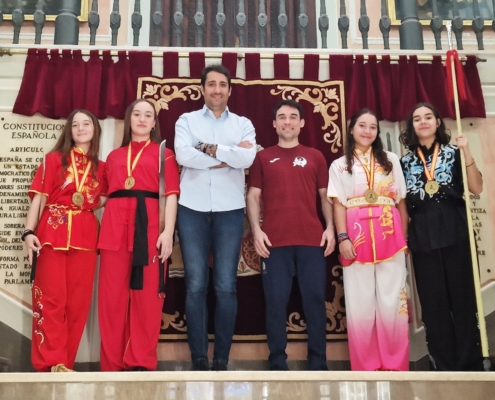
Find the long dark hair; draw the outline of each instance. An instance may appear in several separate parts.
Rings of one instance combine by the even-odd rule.
[[[62,165],[65,171],[68,166],[68,157],[72,148],[76,145],[72,137],[72,125],[74,117],[77,113],[81,113],[87,116],[91,119],[93,126],[93,136],[87,154],[92,163],[92,175],[95,176],[98,169],[98,158],[101,133],[101,127],[98,120],[94,114],[84,109],[77,109],[72,111],[68,118],[61,135],[51,152],[60,152],[62,155]]]
[[[154,113],[155,127],[151,130],[150,135],[150,139],[158,144],[161,143],[161,138],[160,127],[158,119],[156,110],[153,104],[149,101],[145,99],[138,99],[131,103],[126,110],[124,122],[124,132],[121,147],[127,146],[132,140],[131,118],[134,108],[138,103],[145,102],[149,104],[152,108]]]
[[[414,112],[421,107],[425,107],[431,110],[436,120],[440,120],[440,124],[437,128],[435,135],[435,140],[440,144],[446,144],[450,143],[451,136],[449,131],[446,127],[444,121],[439,112],[435,106],[431,104],[426,102],[422,102],[415,105],[413,109],[408,117],[406,121],[406,128],[401,133],[399,139],[402,144],[407,148],[413,152],[420,144],[417,136],[415,132],[413,122],[414,117]]]
[[[377,121],[377,135],[371,146],[375,159],[385,170],[387,174],[391,172],[393,168],[392,162],[388,158],[386,152],[384,151],[382,142],[380,136],[380,129],[377,116],[375,112],[367,108],[363,108],[357,112],[351,117],[346,137],[345,152],[346,161],[348,172],[352,175],[352,167],[354,163],[354,156],[355,142],[352,131],[358,120],[363,114],[369,114],[375,117]]]

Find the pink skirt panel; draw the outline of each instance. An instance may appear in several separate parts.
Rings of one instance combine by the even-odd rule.
[[[388,205],[382,205],[378,206],[365,206],[346,209],[347,225],[347,233],[353,244],[356,252],[356,258],[352,260],[348,260],[341,257],[341,261],[342,265],[347,266],[354,262],[366,264],[373,264],[379,262],[390,260],[400,251],[407,247],[405,239],[403,234],[402,225],[399,212],[396,207]]]

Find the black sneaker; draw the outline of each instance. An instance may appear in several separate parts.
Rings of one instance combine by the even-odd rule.
[[[191,370],[194,371],[208,371],[209,369],[209,364],[207,359],[197,359],[192,361],[192,366]]]

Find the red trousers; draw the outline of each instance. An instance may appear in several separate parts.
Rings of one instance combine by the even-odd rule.
[[[51,367],[61,363],[72,369],[84,329],[91,303],[92,294],[97,255],[96,251],[87,251],[71,249],[67,251],[55,250],[48,246],[44,246],[41,250],[38,258],[35,278],[32,291],[32,300],[33,316],[31,357],[34,368],[38,371],[43,372],[50,371]]]
[[[123,245],[120,251],[100,250],[100,264],[98,294],[98,301],[99,323],[101,338],[101,346],[100,357],[101,371],[112,371],[129,370],[135,367],[143,367],[149,370],[155,370],[157,366],[157,348],[162,318],[163,299],[158,296],[158,284],[159,280],[158,257],[152,260],[157,253],[154,241],[149,241],[153,244],[149,249],[149,265],[144,267],[143,278],[143,290],[130,290],[130,281],[132,257],[132,253],[125,250],[128,245]]]

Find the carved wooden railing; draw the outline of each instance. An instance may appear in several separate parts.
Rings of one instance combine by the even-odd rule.
[[[348,33],[351,22],[347,14],[346,0],[339,0],[340,17],[335,21],[330,21],[327,12],[327,2],[323,0],[145,0],[151,2],[150,15],[146,19],[150,24],[149,46],[205,47],[316,48],[319,34],[321,48],[327,48],[329,25],[336,22],[340,32],[342,49],[348,48]],[[377,0],[360,0],[358,28],[361,33],[363,50],[368,48],[368,36],[371,24],[378,23],[383,39],[383,49],[390,49],[389,35],[392,25],[386,0],[380,0],[381,16],[379,21],[371,21],[368,15],[368,7],[379,5]],[[417,15],[417,7],[412,0],[397,0],[405,11],[401,21],[408,21],[407,27],[402,26],[400,34],[404,36],[419,34],[419,44],[411,45],[406,41],[405,48],[423,48],[422,30]],[[78,44],[78,25],[75,40],[72,35],[57,34],[57,29],[68,29],[66,24],[77,23],[77,0],[61,0],[60,16],[64,16],[65,24],[55,25],[55,44]],[[22,0],[8,1],[9,8],[0,0],[0,24],[7,24],[2,15],[8,13],[13,29],[12,43],[19,43],[21,28],[26,24]],[[479,0],[471,0],[472,16],[471,27],[476,36],[479,51],[484,49],[483,35],[487,21],[481,16]],[[444,22],[439,11],[438,0],[431,0],[432,10],[430,28],[434,35],[437,51],[442,49],[441,34],[444,29]],[[463,50],[463,30],[466,22],[460,15],[457,1],[452,1],[452,26],[458,49]],[[38,0],[32,18],[35,29],[34,44],[40,44],[45,23],[44,0]],[[138,47],[143,21],[141,13],[142,0],[134,0],[134,10],[130,20],[133,34],[133,45]],[[100,19],[97,0],[92,0],[87,21],[90,30],[90,45],[95,45]],[[114,0],[110,17],[111,43],[116,46],[121,24],[120,5],[119,0]],[[71,37],[74,42],[64,43],[63,37]],[[491,25],[495,31],[495,18]],[[495,10],[495,0],[491,1]],[[401,37],[401,49],[404,44]]]

